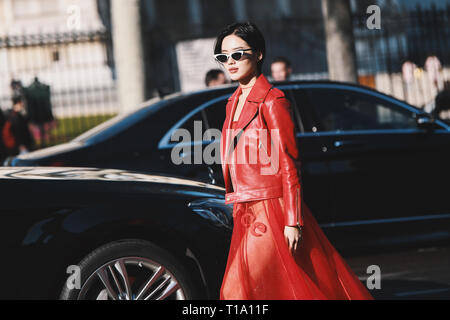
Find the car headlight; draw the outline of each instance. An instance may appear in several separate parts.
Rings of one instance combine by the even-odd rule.
[[[199,199],[197,200],[191,201],[188,205],[195,213],[199,214],[203,218],[207,219],[215,225],[220,227],[224,227],[232,231],[233,225],[233,218],[232,214],[233,210],[233,204],[226,205],[224,199]]]

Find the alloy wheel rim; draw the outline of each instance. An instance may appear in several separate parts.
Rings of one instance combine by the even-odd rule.
[[[163,300],[167,299],[176,300],[186,300],[184,291],[178,281],[170,271],[162,265],[152,260],[141,257],[122,257],[109,261],[98,268],[90,275],[82,286],[78,295],[79,300],[87,299],[106,300]]]

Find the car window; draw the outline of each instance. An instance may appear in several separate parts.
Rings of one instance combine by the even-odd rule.
[[[202,134],[204,134],[207,129],[216,129],[220,131],[222,130],[226,115],[226,108],[227,100],[228,99],[224,98],[217,101],[211,103],[207,102],[210,105],[208,105],[189,116],[187,120],[182,123],[178,128],[182,128],[187,130],[190,132],[192,141],[196,141],[201,140],[201,137],[199,136],[194,137],[194,132],[195,128],[194,125],[195,121],[201,121],[202,125]],[[300,130],[299,126],[300,116],[298,110],[295,110],[295,104],[293,101],[293,97],[289,96],[287,97],[294,106],[294,117],[295,129],[298,133]]]
[[[319,131],[340,131],[390,129],[403,129],[416,128],[415,114],[411,111],[403,108],[388,101],[371,95],[349,90],[325,89],[308,89],[308,93],[314,106],[314,110],[319,123]]]
[[[205,108],[205,110],[208,122],[209,128],[213,129],[211,128],[217,129],[221,131],[222,130],[226,115],[226,109],[227,99],[225,99],[214,103],[211,105]]]
[[[204,110],[200,110],[187,119],[179,128],[185,129],[188,130],[191,136],[191,141],[201,141],[203,138],[204,131],[207,130],[207,124],[206,115]],[[196,128],[195,126],[197,126],[197,133],[196,130],[195,132]]]
[[[292,107],[292,113],[294,125],[294,128],[296,133],[305,131],[304,130],[303,125],[301,119],[302,117],[298,109],[298,106],[295,99],[292,94],[291,90],[285,90],[287,89],[283,90]]]
[[[206,113],[209,128],[213,128],[217,129],[221,131],[222,130],[226,115],[226,110],[227,98],[214,103],[204,109]],[[299,126],[300,115],[296,108],[295,103],[293,98],[289,92],[286,97],[290,101],[293,106],[293,110],[294,114],[293,114],[296,133],[300,131]],[[286,92],[289,90],[283,90]]]
[[[227,99],[222,99],[205,107],[191,115],[179,128],[185,129],[189,131],[191,135],[191,141],[197,141],[202,140],[203,136],[197,135],[194,134],[195,126],[195,121],[201,122],[201,131],[202,135],[204,134],[207,129],[218,129],[220,132],[222,129],[226,114],[226,107]]]
[[[317,130],[315,122],[313,117],[312,106],[308,95],[305,89],[299,88],[295,88],[289,91],[290,100],[293,104],[294,116],[296,124],[296,128],[297,132],[316,132]]]

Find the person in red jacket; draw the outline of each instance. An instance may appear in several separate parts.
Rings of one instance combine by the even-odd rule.
[[[370,293],[331,244],[304,202],[302,195],[299,154],[296,142],[290,101],[286,97],[282,91],[272,86],[261,72],[265,53],[265,39],[253,22],[231,24],[217,36],[214,51],[215,59],[223,64],[231,79],[239,81],[239,86],[228,100],[221,138],[221,159],[226,190],[225,203],[234,203],[233,210],[234,225],[227,263],[220,291],[220,300],[286,299],[292,300],[309,299],[373,299]]]
[[[13,156],[31,151],[35,149],[35,143],[33,138],[29,129],[29,120],[27,116],[22,114],[24,109],[23,104],[23,100],[19,95],[12,98],[13,107],[7,113],[5,122],[2,129],[2,139],[8,156]]]

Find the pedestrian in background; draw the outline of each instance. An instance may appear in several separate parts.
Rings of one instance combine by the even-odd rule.
[[[438,92],[443,89],[444,85],[444,83],[443,78],[441,74],[442,66],[440,61],[438,57],[432,54],[427,57],[427,58],[425,62],[424,67],[427,73],[429,80],[437,91]]]
[[[56,123],[52,112],[51,95],[50,86],[39,81],[38,77],[35,77],[33,82],[27,87],[24,90],[26,101],[26,109],[34,136],[40,140],[41,148],[49,139],[49,131],[56,126]]]
[[[10,84],[11,89],[12,93],[12,97],[16,97],[17,96],[22,98],[23,100],[24,98],[24,88],[21,81],[13,79]]]
[[[273,59],[271,63],[271,76],[274,81],[282,81],[289,80],[291,76],[292,72],[292,69],[290,61],[287,58],[283,57],[278,57],[274,59]]]
[[[227,82],[225,75],[223,71],[219,69],[211,69],[206,73],[205,80],[205,85],[208,87],[212,87],[220,85],[226,84]]]
[[[2,164],[7,155],[5,145],[4,147],[3,138],[1,134],[0,135],[0,165]],[[3,111],[0,106],[0,133],[1,133],[3,128],[6,121],[6,119]]]
[[[414,82],[414,78],[415,70],[417,69],[417,65],[411,61],[409,59],[402,64],[402,77],[404,82],[408,85],[412,85]]]
[[[35,143],[33,138],[29,129],[29,121],[28,116],[24,115],[24,106],[22,98],[19,96],[15,96],[12,100],[13,108],[7,111],[6,120],[2,129],[2,136],[7,156],[14,156],[20,154],[26,153],[35,149]]]
[[[252,22],[228,25],[217,37],[214,49],[215,59],[224,65],[230,78],[239,82],[238,87],[228,100],[221,138],[221,160],[226,192],[225,204],[233,203],[233,229],[227,263],[220,291],[220,300],[248,300],[261,299],[265,300],[354,299],[374,299],[369,292],[327,238],[303,199],[299,169],[300,164],[299,151],[296,144],[295,131],[291,104],[284,92],[270,84],[262,72],[263,61],[266,53],[264,36]],[[243,160],[247,154],[255,154],[257,160],[251,164]],[[262,132],[266,132],[266,138],[256,138]]]
[[[441,112],[444,111],[449,111],[450,109],[450,81],[445,81],[443,85],[443,90],[439,91],[435,98],[434,109],[432,113],[436,119],[439,117]],[[442,119],[448,123],[450,123],[448,119]]]

